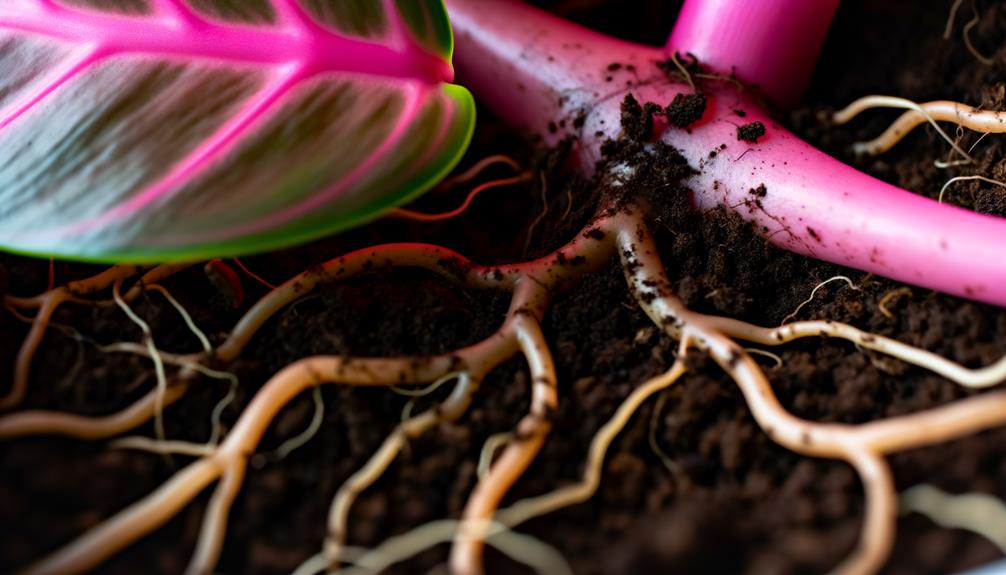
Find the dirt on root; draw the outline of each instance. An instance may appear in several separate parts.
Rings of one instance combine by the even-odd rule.
[[[859,480],[849,465],[797,456],[777,446],[757,428],[739,391],[716,366],[697,355],[685,380],[642,407],[608,453],[599,492],[588,502],[533,520],[520,529],[560,549],[578,573],[821,573],[834,566],[850,551],[858,535],[864,504]],[[651,209],[649,220],[665,265],[679,294],[694,309],[777,326],[825,279],[846,274],[856,287],[830,282],[800,311],[799,318],[830,318],[925,348],[970,366],[990,364],[1006,351],[1006,312],[783,252],[766,244],[748,225],[722,211],[696,215],[678,182],[688,169],[673,150],[619,143],[608,150],[640,165],[638,185]],[[940,171],[931,164],[948,149],[929,129],[920,129],[880,159],[854,159],[848,144],[878,134],[895,115],[878,111],[846,128],[822,127],[817,115],[867,93],[887,93],[921,100],[949,98],[999,109],[1006,105],[1002,58],[991,49],[1002,45],[1006,7],[990,1],[975,2],[981,21],[972,32],[974,45],[996,60],[986,67],[967,51],[960,35],[965,9],[950,40],[941,39],[949,6],[920,11],[912,1],[844,1],[805,106],[789,115],[789,123],[801,136],[873,175],[922,194],[935,195],[948,177],[965,174],[1006,175],[1002,140],[990,135],[973,150],[980,165]],[[238,361],[225,367],[240,378],[237,396],[222,416],[229,426],[265,380],[292,360],[314,354],[373,355],[439,353],[480,340],[499,326],[509,302],[506,294],[461,289],[429,273],[378,268],[349,282],[327,285],[269,321]],[[544,322],[560,374],[560,406],[545,450],[506,499],[511,501],[576,481],[592,437],[636,385],[670,367],[675,345],[641,313],[615,263],[557,299]],[[337,488],[370,457],[397,422],[408,399],[385,390],[324,386],[324,422],[314,439],[285,458],[251,470],[233,509],[220,573],[287,574],[321,546],[329,503]],[[443,244],[487,264],[545,255],[581,231],[598,204],[598,187],[575,177],[562,149],[538,156],[496,120],[485,118],[464,167],[491,153],[508,153],[535,170],[533,183],[485,193],[462,218],[437,225],[383,222],[298,249],[242,261],[267,281],[278,282],[336,256],[380,242],[410,240]],[[26,564],[156,488],[187,460],[111,450],[106,444],[41,438],[0,443],[0,573]],[[476,462],[486,437],[512,428],[529,407],[530,382],[522,359],[498,367],[484,382],[472,408],[457,424],[444,424],[414,442],[352,509],[350,542],[368,547],[426,521],[459,515],[476,480]],[[786,409],[814,421],[859,423],[934,407],[970,394],[940,377],[841,342],[808,339],[778,350],[782,364],[760,357]],[[95,415],[121,409],[150,389],[154,377],[147,359],[100,352],[95,345],[140,340],[140,331],[117,310],[62,306],[34,362],[27,406]],[[980,491],[1006,498],[1006,429],[890,457],[899,489],[926,482],[953,492]],[[946,573],[982,564],[1000,556],[995,547],[980,537],[911,516],[900,518],[897,545],[885,573]],[[188,561],[202,518],[205,495],[165,526],[104,565],[102,573],[179,573]],[[249,302],[233,310],[197,266],[164,283],[215,343],[268,288],[244,276]],[[653,23],[673,19],[673,2],[635,0],[627,11],[617,2],[553,2],[540,3],[626,37],[655,41]],[[170,437],[201,442],[208,438],[212,408],[227,394],[227,383],[206,379],[164,417]],[[163,350],[198,351],[198,344],[170,305],[154,292],[134,304]],[[0,259],[0,292],[35,294],[48,284],[48,264],[3,255]],[[306,428],[315,411],[307,393],[282,411],[261,446],[267,453]],[[983,183],[963,182],[953,188],[953,203],[1004,216],[1006,191]],[[6,311],[0,319],[0,389],[8,389],[12,363],[27,327]],[[446,546],[438,546],[395,569],[401,573],[424,573],[446,560]],[[452,208],[463,189],[428,194],[416,209]],[[56,263],[56,281],[88,276],[96,267]],[[489,573],[527,572],[493,552]],[[420,400],[414,410],[432,405],[447,389]],[[484,177],[510,175],[502,167]]]

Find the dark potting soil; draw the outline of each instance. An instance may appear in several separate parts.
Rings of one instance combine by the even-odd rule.
[[[520,529],[559,548],[579,573],[817,573],[829,570],[851,550],[858,534],[863,505],[859,478],[846,464],[800,457],[775,445],[756,427],[738,390],[716,367],[697,355],[692,374],[640,410],[609,452],[599,492],[590,501],[530,522]],[[766,245],[744,224],[720,211],[701,216],[690,211],[686,192],[673,185],[686,169],[669,149],[646,161],[638,183],[653,209],[649,217],[665,264],[680,295],[694,309],[776,326],[824,279],[847,274],[858,290],[836,281],[823,288],[798,316],[842,321],[934,351],[970,366],[987,365],[1006,351],[1006,312],[782,252]],[[972,152],[980,165],[942,171],[931,165],[947,148],[929,129],[920,129],[889,153],[874,159],[852,158],[847,145],[878,134],[897,113],[875,112],[845,128],[823,127],[817,115],[870,92],[920,99],[953,99],[997,109],[1006,107],[1003,57],[986,67],[966,51],[959,30],[970,16],[963,11],[950,41],[941,39],[950,2],[921,11],[912,1],[846,0],[842,6],[805,106],[788,117],[795,131],[834,155],[894,184],[934,197],[949,176],[976,173],[999,179],[1006,174],[1003,138],[988,136]],[[480,340],[497,328],[506,311],[507,295],[462,289],[425,272],[377,269],[360,278],[324,287],[270,321],[231,369],[241,380],[237,399],[223,414],[229,425],[268,377],[293,360],[313,354],[379,355],[442,352]],[[560,371],[560,408],[543,453],[506,500],[542,493],[578,479],[591,437],[636,385],[670,366],[674,344],[639,311],[614,264],[556,300],[544,324]],[[325,416],[317,437],[285,458],[251,470],[232,511],[221,573],[286,573],[320,548],[330,499],[343,481],[367,460],[399,419],[407,399],[383,390],[324,387]],[[485,193],[462,218],[439,225],[382,222],[299,249],[242,261],[265,279],[276,283],[339,254],[381,242],[413,239],[442,244],[484,262],[518,261],[550,252],[581,230],[597,205],[598,189],[572,176],[562,149],[533,159],[519,136],[484,118],[465,166],[490,153],[507,153],[536,168],[535,183]],[[0,443],[0,573],[25,564],[156,488],[187,460],[110,450],[105,444],[43,438]],[[362,494],[352,511],[351,542],[369,546],[429,520],[458,516],[476,480],[476,460],[487,436],[511,429],[528,408],[530,387],[523,360],[513,360],[492,372],[466,417],[415,440],[375,486]],[[970,394],[929,373],[840,342],[817,340],[790,344],[780,351],[782,366],[764,360],[774,388],[787,409],[810,420],[856,423],[923,410]],[[93,414],[119,410],[145,393],[154,379],[147,359],[99,352],[91,342],[139,341],[141,332],[117,311],[64,305],[54,320],[88,339],[80,342],[59,329],[50,330],[36,358],[26,406]],[[953,492],[980,491],[1006,498],[1006,429],[890,457],[899,489],[926,482]],[[992,544],[967,532],[941,529],[916,515],[900,519],[898,541],[886,573],[946,573],[991,561],[1000,555]],[[191,554],[205,502],[205,495],[163,527],[103,566],[106,573],[179,573]],[[552,1],[542,4],[623,36],[657,41],[673,16],[673,3],[649,0],[625,3]],[[217,343],[266,287],[244,277],[249,301],[235,311],[196,267],[164,284]],[[171,438],[205,441],[212,408],[226,393],[226,384],[206,379],[164,415]],[[134,305],[151,324],[159,348],[177,352],[196,351],[198,344],[162,296],[152,292]],[[0,291],[27,295],[46,288],[48,263],[0,256]],[[283,409],[261,447],[267,452],[306,428],[315,411],[308,393]],[[984,183],[961,182],[952,189],[951,201],[979,211],[1006,215],[1006,191]],[[1006,6],[979,0],[980,23],[971,33],[976,48],[991,56],[1004,38]],[[0,323],[0,390],[9,386],[10,367],[27,327],[5,312]],[[446,546],[439,546],[396,569],[402,573],[424,573],[446,559]],[[453,207],[463,189],[428,194],[417,209]],[[56,263],[57,281],[88,276],[96,267]],[[525,572],[495,553],[490,555],[490,573]],[[676,465],[669,470],[650,443],[654,441]],[[420,401],[417,410],[443,396],[440,392]],[[638,154],[630,144],[611,152]]]

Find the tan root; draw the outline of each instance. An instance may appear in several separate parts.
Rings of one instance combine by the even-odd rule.
[[[980,53],[973,44],[971,38],[971,32],[980,22],[980,16],[976,5],[972,4],[973,17],[965,25],[962,30],[962,34],[966,48],[979,62],[987,66],[993,64],[994,60]],[[958,12],[963,3],[963,0],[955,0],[951,7],[948,17],[943,36],[945,40],[950,38],[954,27],[954,23]]]
[[[691,348],[708,354],[739,386],[759,426],[772,440],[800,454],[846,461],[858,471],[866,494],[865,522],[856,551],[837,568],[842,573],[875,573],[888,557],[894,538],[898,499],[884,455],[940,442],[1006,423],[1006,391],[978,395],[926,411],[858,425],[805,421],[788,412],[776,397],[764,370],[737,341],[773,347],[804,337],[834,337],[929,370],[965,387],[988,387],[1006,379],[1006,358],[986,368],[970,369],[921,349],[832,321],[798,321],[774,328],[693,312],[677,296],[661,262],[640,208],[607,211],[565,247],[539,260],[513,265],[479,266],[442,247],[417,244],[389,244],[354,252],[301,274],[270,292],[244,315],[225,342],[211,351],[184,357],[161,353],[164,362],[193,371],[210,355],[222,363],[233,361],[267,320],[324,283],[346,279],[378,265],[423,268],[470,288],[506,290],[514,294],[506,319],[497,331],[485,340],[444,355],[379,358],[317,356],[295,361],[265,383],[221,442],[202,445],[131,439],[120,447],[187,454],[198,458],[155,491],[27,569],[28,573],[79,573],[95,567],[113,554],[164,524],[209,486],[216,484],[188,573],[212,573],[223,546],[230,507],[242,485],[249,462],[276,415],[294,398],[323,384],[390,387],[453,383],[451,395],[433,409],[405,417],[369,461],[340,487],[331,505],[327,537],[320,553],[304,569],[336,569],[348,561],[362,567],[388,565],[448,537],[454,540],[449,562],[452,573],[475,575],[483,573],[483,549],[486,542],[536,565],[556,565],[545,548],[526,540],[523,549],[539,549],[538,555],[522,555],[511,528],[524,521],[591,498],[600,483],[606,450],[642,403],[679,380],[687,371],[683,356]],[[507,494],[538,455],[550,432],[552,415],[559,405],[556,370],[540,325],[552,298],[587,274],[600,270],[617,256],[638,305],[658,327],[679,341],[678,358],[668,372],[639,385],[592,441],[582,482],[499,509]],[[518,353],[528,360],[532,381],[530,410],[512,431],[487,449],[479,479],[458,522],[423,526],[368,553],[348,546],[350,509],[357,496],[385,472],[407,441],[441,423],[462,418],[481,382],[492,370]],[[157,404],[178,401],[192,384],[183,382],[152,393],[120,413],[102,419],[46,413],[13,415],[0,419],[0,438],[50,432],[90,439],[119,435],[156,416]],[[38,308],[36,327],[45,323],[55,306],[111,286],[142,270],[117,268],[84,285],[62,288],[33,300],[7,300],[18,309]],[[22,383],[7,405],[15,405],[26,391]]]
[[[957,145],[936,122],[950,122],[976,132],[989,133],[1006,133],[1006,112],[999,112],[983,110],[957,102],[947,101],[935,101],[920,104],[903,98],[873,95],[858,99],[833,115],[832,122],[838,125],[845,124],[863,112],[875,108],[908,109],[883,134],[872,140],[854,144],[853,152],[866,155],[879,155],[889,150],[915,128],[927,122],[931,124],[961,158],[969,163],[973,161],[969,154]]]
[[[94,301],[86,298],[107,290],[145,271],[142,266],[129,265],[114,267],[91,278],[72,282],[62,287],[52,289],[41,295],[29,298],[6,296],[4,304],[19,313],[26,310],[37,310],[30,331],[22,345],[16,360],[12,387],[5,396],[0,397],[0,411],[10,410],[21,404],[28,389],[31,366],[36,352],[49,326],[56,309],[64,303],[73,303],[109,307],[116,305],[114,301]],[[141,294],[145,285],[156,284],[190,266],[183,264],[172,264],[157,267],[145,272],[134,288],[122,295],[123,302],[130,302]]]

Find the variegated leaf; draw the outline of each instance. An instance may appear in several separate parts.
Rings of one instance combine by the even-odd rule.
[[[237,255],[291,245],[362,223],[426,190],[450,169],[468,144],[474,120],[474,105],[468,92],[451,84],[452,37],[441,0],[1,0],[0,5],[0,250],[96,261],[157,261]]]

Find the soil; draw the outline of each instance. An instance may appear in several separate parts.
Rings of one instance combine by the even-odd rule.
[[[670,125],[680,128],[687,128],[700,119],[704,113],[706,108],[707,102],[706,95],[700,93],[680,94],[676,95],[672,102],[665,111]]]
[[[863,506],[859,478],[846,464],[800,457],[773,444],[755,425],[738,390],[714,365],[698,355],[686,380],[642,408],[610,450],[599,493],[590,501],[533,521],[521,528],[562,550],[578,573],[821,573],[849,553],[858,535]],[[678,293],[695,309],[776,326],[823,280],[843,273],[858,289],[832,282],[799,315],[830,318],[917,345],[971,366],[990,364],[1006,351],[1006,312],[790,254],[768,246],[742,222],[717,211],[702,216],[690,210],[686,192],[673,185],[687,169],[669,149],[639,177],[652,207],[651,225]],[[844,1],[805,105],[785,118],[796,132],[835,156],[887,181],[933,197],[953,174],[980,173],[995,178],[1006,176],[1004,140],[990,135],[974,149],[980,165],[942,172],[931,165],[948,148],[929,129],[919,129],[886,156],[858,160],[847,152],[850,142],[878,134],[895,115],[878,112],[841,129],[822,125],[817,116],[870,92],[920,99],[954,99],[998,109],[1006,108],[1005,59],[984,66],[966,50],[959,31],[969,16],[965,7],[950,40],[942,39],[949,5],[921,11],[913,1]],[[223,415],[230,424],[268,377],[293,360],[315,354],[380,355],[444,352],[479,340],[497,328],[509,302],[505,294],[461,289],[425,272],[376,269],[354,280],[324,287],[268,323],[231,369],[241,380],[238,397]],[[560,407],[544,451],[507,500],[548,491],[579,478],[590,438],[637,384],[669,367],[675,343],[655,329],[634,303],[615,264],[560,297],[544,321],[560,374]],[[366,461],[400,418],[407,399],[386,391],[324,386],[325,416],[318,436],[287,457],[252,470],[233,509],[220,573],[285,574],[320,548],[330,499],[340,484]],[[573,176],[561,149],[539,155],[492,117],[483,119],[464,167],[491,153],[509,153],[542,175],[535,183],[486,193],[460,219],[436,225],[381,222],[295,250],[242,260],[253,271],[275,283],[346,251],[386,241],[418,240],[446,245],[484,263],[517,261],[550,252],[581,230],[598,204],[598,187]],[[10,572],[155,489],[186,460],[115,451],[104,445],[46,438],[2,443],[0,462],[0,572]],[[417,439],[353,508],[351,543],[370,546],[428,520],[458,516],[476,479],[476,460],[487,436],[512,428],[528,408],[530,387],[523,360],[512,360],[490,374],[467,416]],[[788,409],[811,420],[857,423],[926,409],[970,394],[942,378],[839,342],[816,340],[787,345],[778,368],[764,360],[775,390]],[[117,311],[64,305],[55,320],[82,333],[81,342],[51,329],[34,363],[27,406],[97,415],[123,408],[150,388],[154,379],[148,360],[100,353],[90,342],[139,341],[141,332]],[[890,457],[899,489],[925,482],[955,492],[982,491],[1006,498],[1006,429]],[[918,515],[899,519],[898,543],[885,573],[944,573],[988,563],[1001,555],[991,543],[964,531],[940,529]],[[551,0],[542,5],[625,38],[657,42],[673,20],[676,3],[653,0],[626,2]],[[189,559],[206,499],[205,495],[164,527],[104,565],[104,573],[179,573]],[[219,342],[249,305],[269,289],[244,275],[247,302],[235,310],[197,266],[165,284],[212,338]],[[205,441],[213,406],[227,393],[225,386],[207,379],[165,415],[171,438]],[[149,294],[134,307],[152,325],[158,347],[179,353],[199,349],[183,323],[158,294]],[[46,289],[48,263],[3,256],[0,260],[0,293],[32,294]],[[1006,5],[979,0],[980,24],[972,31],[975,47],[990,56],[1006,37]],[[953,188],[952,201],[978,211],[1006,215],[1006,191],[986,183],[962,182]],[[315,408],[307,394],[281,412],[261,448],[267,452],[307,427]],[[0,317],[0,365],[10,366],[26,328],[7,312]],[[397,568],[398,573],[424,573],[446,560],[442,545]],[[454,206],[461,190],[427,195],[416,209]],[[55,263],[58,282],[93,274],[97,267]],[[523,569],[491,553],[490,573],[524,573]],[[669,470],[649,442],[652,425],[657,445],[677,465]],[[615,145],[611,153],[633,154],[631,147]],[[2,370],[0,390],[9,385],[9,369]],[[641,138],[649,112],[640,107]]]
[[[766,129],[763,123],[759,121],[756,121],[737,127],[737,140],[754,143],[761,137],[765,135]]]

